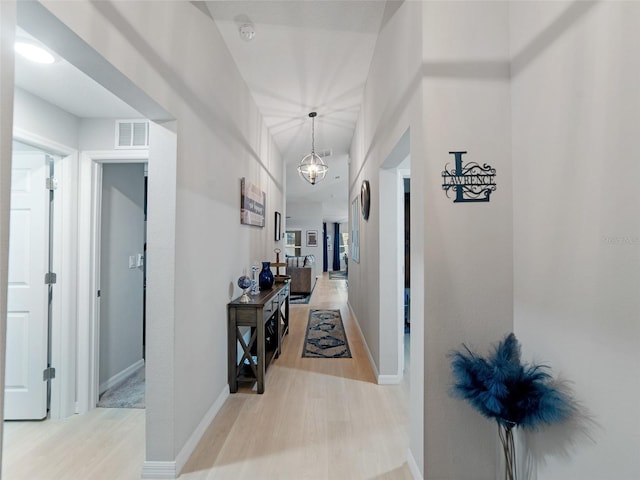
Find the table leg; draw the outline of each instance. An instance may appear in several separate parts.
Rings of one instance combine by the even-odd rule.
[[[236,324],[236,314],[235,309],[230,309],[228,313],[229,318],[228,327],[228,377],[230,393],[236,393],[238,389],[237,378],[237,338],[236,333],[237,329]]]
[[[257,340],[257,390],[258,394],[264,393],[265,365],[265,322],[263,316],[263,309],[256,309]]]

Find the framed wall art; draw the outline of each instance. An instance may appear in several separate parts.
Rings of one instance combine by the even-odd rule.
[[[265,226],[265,214],[266,194],[257,186],[248,181],[243,177],[241,180],[241,224],[263,227]]]
[[[275,213],[274,224],[275,233],[274,234],[274,240],[276,241],[280,241],[281,239],[282,234],[281,229],[281,216],[280,212],[276,211]]]
[[[351,204],[351,235],[350,239],[351,243],[351,258],[354,262],[358,263],[360,262],[359,255],[359,235],[360,231],[359,227],[360,223],[360,201],[358,197],[355,197]]]
[[[316,230],[307,230],[306,233],[306,246],[309,247],[317,247],[318,245],[318,231]]]

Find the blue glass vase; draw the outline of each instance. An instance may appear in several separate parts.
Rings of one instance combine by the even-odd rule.
[[[274,281],[274,276],[270,268],[270,262],[262,262],[262,269],[259,275],[259,285],[261,289],[271,289],[273,285]]]

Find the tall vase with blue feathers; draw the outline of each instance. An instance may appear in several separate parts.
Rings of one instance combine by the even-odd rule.
[[[481,356],[473,352],[464,344],[462,349],[451,353],[451,364],[454,381],[451,392],[455,396],[468,402],[484,416],[497,422],[499,438],[503,449],[505,462],[505,480],[517,480],[517,467],[513,433],[514,428],[537,430],[542,425],[562,422],[570,418],[576,411],[575,400],[567,393],[556,388],[546,365],[530,365],[522,363],[520,345],[514,334],[510,333],[498,344],[487,358]]]

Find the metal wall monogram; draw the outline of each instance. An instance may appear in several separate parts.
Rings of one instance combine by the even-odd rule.
[[[462,155],[468,153],[465,151],[448,152],[454,155],[455,159],[455,168],[452,170],[448,170],[448,162],[442,174],[443,180],[442,187],[449,198],[449,190],[454,190],[456,195],[453,203],[462,202],[489,202],[491,193],[496,190],[497,187],[495,182],[496,170],[486,163],[482,166],[475,162],[469,162],[463,165],[462,162]]]

